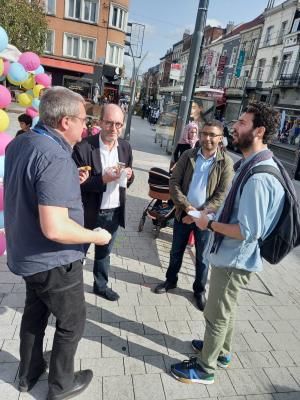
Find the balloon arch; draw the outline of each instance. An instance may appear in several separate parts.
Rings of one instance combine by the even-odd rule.
[[[25,113],[32,117],[33,121],[33,126],[38,122],[39,106],[42,90],[51,86],[51,77],[45,73],[44,69],[40,63],[40,59],[38,55],[30,51],[22,53],[15,47],[9,44],[8,36],[5,30],[0,25],[0,255],[4,254],[6,248],[4,226],[3,182],[4,170],[5,149],[8,144],[14,138],[5,132],[10,125],[9,114],[4,110],[12,103],[12,96],[10,90],[4,85],[7,81],[12,85],[19,88],[21,92],[17,96],[16,100],[21,106],[26,108]]]

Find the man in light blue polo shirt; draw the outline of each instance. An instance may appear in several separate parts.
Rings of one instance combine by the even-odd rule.
[[[179,380],[186,383],[192,382],[210,384],[214,382],[214,374],[217,367],[227,368],[231,360],[231,346],[237,300],[241,288],[248,284],[252,273],[263,269],[258,240],[267,237],[275,227],[282,213],[285,195],[283,187],[275,177],[267,173],[253,174],[246,182],[240,194],[240,185],[244,177],[250,169],[257,165],[266,165],[277,166],[272,157],[272,153],[267,149],[267,144],[275,133],[278,123],[278,115],[272,108],[263,103],[254,103],[249,105],[234,126],[234,144],[239,147],[243,154],[243,159],[238,164],[231,188],[224,203],[214,220],[210,220],[206,215],[202,214],[200,218],[194,221],[199,229],[209,229],[212,233],[204,253],[204,259],[212,266],[209,295],[204,313],[206,324],[204,340],[192,340],[192,347],[199,355],[198,360],[195,356],[189,360],[171,366],[171,373]]]

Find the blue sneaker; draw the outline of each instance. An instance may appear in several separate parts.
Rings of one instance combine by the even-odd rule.
[[[225,369],[229,367],[232,357],[230,354],[226,356],[222,355],[220,355],[217,360],[217,365],[221,368]],[[201,340],[192,340],[192,346],[195,352],[201,352],[201,351],[203,347],[203,341]]]
[[[209,374],[205,372],[197,362],[197,357],[192,357],[189,359],[177,364],[173,364],[171,367],[171,372],[174,377],[178,380],[184,383],[201,383],[206,385],[214,383],[214,374]]]

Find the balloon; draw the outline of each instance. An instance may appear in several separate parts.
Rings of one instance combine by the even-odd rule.
[[[38,98],[34,98],[32,101],[32,108],[36,110],[37,111],[39,110],[40,100]]]
[[[9,119],[8,115],[5,111],[0,109],[0,132],[6,131],[5,130],[8,128],[9,124]]]
[[[3,186],[4,185],[0,184],[0,211],[4,210],[3,209],[3,196],[4,194],[3,190]]]
[[[22,106],[27,107],[31,105],[33,98],[33,97],[26,93],[22,93],[17,96],[18,103]]]
[[[8,77],[14,81],[17,82],[21,83],[25,81],[29,78],[29,76],[28,72],[24,69],[23,65],[17,62],[12,62],[14,63],[11,63],[8,74]]]
[[[5,156],[0,156],[0,178],[3,178],[4,176],[4,172],[5,160]]]
[[[10,66],[10,62],[7,60],[3,60],[4,64],[4,69],[3,74],[5,77],[8,73]]]
[[[26,94],[32,96],[30,97],[34,97],[33,90],[29,89],[31,90],[26,90],[25,94],[26,92]]]
[[[0,229],[4,228],[4,213],[2,210],[0,213]]]
[[[45,73],[43,73],[35,76],[35,80],[37,84],[40,84],[44,86],[45,87],[47,87],[51,86],[51,82],[52,80],[50,76]]]
[[[18,62],[23,65],[26,71],[33,71],[37,69],[40,65],[40,59],[38,55],[32,52],[24,52],[19,58]]]
[[[0,232],[0,256],[4,255],[6,248],[6,243],[5,236],[4,232]]]
[[[8,37],[6,32],[0,25],[0,52],[7,48],[8,44]]]
[[[26,114],[30,116],[33,119],[38,115],[38,111],[37,111],[32,107],[28,107],[26,110]],[[33,101],[35,100],[34,98]]]
[[[31,128],[33,129],[39,121],[39,116],[35,116],[33,119]]]
[[[40,74],[45,72],[44,67],[41,65],[34,71],[33,72],[35,75]]]
[[[20,82],[13,80],[8,74],[6,78],[12,85],[20,87],[22,82]]]
[[[7,107],[11,102],[11,96],[10,92],[5,86],[1,85],[0,86],[0,109],[3,108]]]
[[[4,70],[4,63],[3,59],[0,58],[0,76],[3,74]]]
[[[34,85],[35,87],[35,83],[34,76],[32,75],[30,75],[28,79],[22,83],[22,86],[26,89],[33,89]]]
[[[35,85],[33,89],[34,98],[35,97],[39,97],[40,91],[45,88],[44,87],[43,85]]]
[[[0,135],[0,154],[1,156],[5,154],[5,150],[7,145],[13,140],[12,136],[4,132],[1,132]]]

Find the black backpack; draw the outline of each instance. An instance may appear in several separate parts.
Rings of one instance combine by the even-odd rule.
[[[285,197],[284,206],[279,221],[271,233],[263,240],[259,239],[260,252],[261,256],[271,264],[277,264],[294,248],[300,244],[300,210],[296,193],[292,182],[287,172],[279,160],[273,157],[279,168],[279,170],[274,167],[266,165],[260,165],[252,168],[246,175],[241,185],[240,192],[241,193],[246,182],[251,176],[257,173],[269,173],[278,179],[285,191]]]

